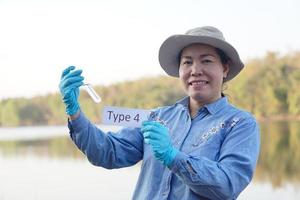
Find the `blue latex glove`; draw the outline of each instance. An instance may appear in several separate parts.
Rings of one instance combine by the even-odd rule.
[[[64,103],[66,107],[66,112],[68,115],[72,115],[76,114],[79,110],[80,107],[78,102],[79,92],[79,87],[84,84],[83,83],[84,77],[81,76],[82,70],[73,70],[76,68],[73,66],[69,66],[71,67],[66,68],[62,73],[60,82],[59,87],[62,97]]]
[[[154,156],[159,160],[166,166],[170,166],[170,165],[174,159],[178,152],[178,150],[172,146],[169,134],[167,127],[156,121],[143,121],[141,130],[143,134],[145,143],[151,145],[152,148],[154,153]]]

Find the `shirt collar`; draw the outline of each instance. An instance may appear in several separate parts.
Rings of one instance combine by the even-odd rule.
[[[221,110],[224,107],[228,104],[228,100],[227,97],[221,97],[221,98],[209,104],[204,105],[203,108],[206,108],[207,110],[210,114],[214,114]],[[188,110],[189,100],[189,96],[187,96],[177,101],[176,105],[177,104],[179,104],[181,105],[186,109]],[[200,107],[199,111],[201,109]]]
[[[209,112],[210,114],[214,114],[221,110],[224,106],[225,107],[228,103],[227,97],[221,97],[221,98],[209,104],[204,105]]]
[[[188,109],[189,101],[189,96],[185,96],[187,97],[184,97],[176,102],[176,104],[180,104],[181,105],[185,108]]]

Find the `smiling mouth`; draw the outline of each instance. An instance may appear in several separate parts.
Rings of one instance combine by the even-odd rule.
[[[189,82],[189,85],[192,86],[198,86],[205,85],[209,83],[208,81],[201,80],[199,81],[193,81]]]

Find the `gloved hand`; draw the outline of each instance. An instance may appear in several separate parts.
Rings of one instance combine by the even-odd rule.
[[[170,165],[174,159],[178,152],[178,150],[172,146],[167,127],[156,121],[143,121],[141,130],[143,134],[145,143],[151,145],[152,148],[154,153],[154,156],[159,160],[166,166],[170,166]]]
[[[83,83],[84,77],[81,76],[82,70],[73,70],[76,68],[73,66],[69,66],[71,67],[66,68],[62,73],[60,82],[59,87],[62,97],[64,103],[66,107],[66,112],[68,115],[72,115],[76,114],[79,110],[80,107],[78,102],[79,92],[79,87],[84,84]]]

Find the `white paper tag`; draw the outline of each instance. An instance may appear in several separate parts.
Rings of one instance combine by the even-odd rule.
[[[142,122],[146,120],[150,112],[150,110],[138,109],[125,108],[109,106],[104,106],[103,111],[102,120],[103,118],[102,123],[108,125],[112,125],[130,127],[141,127]]]

